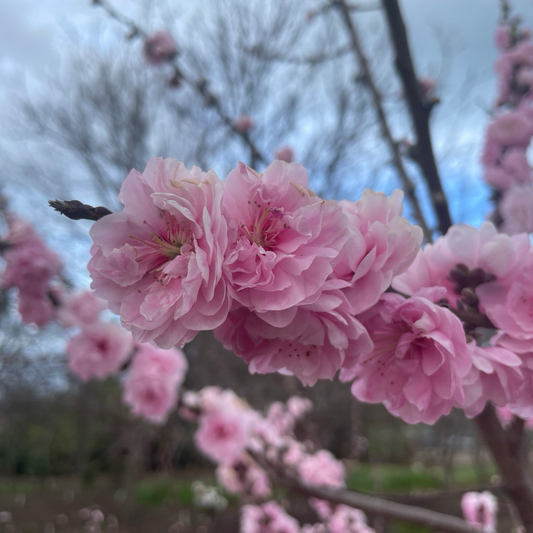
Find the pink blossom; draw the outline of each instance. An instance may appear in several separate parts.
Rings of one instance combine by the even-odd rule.
[[[496,414],[501,424],[504,428],[508,426],[512,420],[515,415],[512,410],[507,407],[496,407]],[[530,430],[533,429],[533,418],[528,418],[525,422],[525,428]]]
[[[311,411],[313,407],[313,402],[309,399],[296,396],[291,396],[286,403],[288,412],[297,420],[303,418],[307,413]]]
[[[523,39],[514,47],[508,52],[510,57],[512,61],[515,65],[520,66],[533,67],[533,43],[527,39]]]
[[[51,321],[55,319],[57,310],[48,292],[47,287],[43,287],[42,290],[30,290],[20,289],[18,295],[18,310],[24,323],[29,324],[34,323],[39,327],[43,327]]]
[[[514,148],[506,151],[501,157],[497,165],[489,165],[485,167],[484,174],[484,178],[487,183],[496,189],[505,190],[516,185],[523,184],[531,184],[532,170],[527,160],[525,148]]]
[[[500,345],[516,352],[519,347],[514,340],[523,345],[519,348],[522,353],[533,350],[533,252],[529,251],[521,264],[522,268],[515,276],[496,280],[479,286],[476,291],[484,311],[491,320],[506,336],[499,340]],[[525,234],[520,234],[513,237],[526,239],[529,249],[529,237]]]
[[[309,304],[294,307],[283,312],[254,313],[244,308],[240,308],[230,313],[226,322],[215,330],[215,336],[223,343],[226,348],[231,349],[248,363],[251,372],[266,373],[278,371],[287,371],[295,375],[306,385],[313,385],[319,379],[332,379],[339,368],[353,366],[362,353],[368,353],[372,346],[366,330],[354,316],[350,305],[340,290],[323,292],[318,299]]]
[[[46,245],[30,228],[27,239],[23,239],[18,230],[15,230],[15,234],[8,234],[5,239],[9,246],[3,254],[3,258],[6,264],[1,281],[1,286],[7,289],[16,287],[25,291],[35,293],[42,293],[48,285],[52,277],[58,275],[62,268],[62,263],[58,255],[49,250]]]
[[[521,369],[522,361],[520,357],[514,353],[498,346],[478,347],[474,341],[468,344],[473,364],[471,370],[463,380],[463,387],[465,395],[464,410],[468,417],[474,417],[482,411],[487,401],[492,401],[495,405],[503,406],[516,400],[518,391],[524,380]]]
[[[470,492],[463,494],[461,501],[461,507],[466,521],[473,525],[480,526],[488,533],[492,533],[496,531],[496,516],[498,509],[497,499],[492,493],[485,491],[480,493],[476,492]]]
[[[170,33],[163,31],[158,31],[146,39],[144,43],[144,53],[145,59],[149,64],[158,65],[174,59],[178,52],[176,42]]]
[[[288,163],[292,162],[294,158],[294,154],[293,149],[289,146],[285,146],[278,148],[275,152],[275,159],[281,161]]]
[[[199,428],[195,435],[195,441],[199,449],[216,463],[231,464],[239,460],[244,453],[252,430],[255,419],[251,413],[244,409],[231,408],[227,406],[221,406],[222,408],[209,411],[200,416]]]
[[[510,28],[507,26],[498,26],[495,32],[494,39],[496,47],[501,50],[505,50],[510,47],[511,42],[510,33]]]
[[[133,342],[130,334],[122,328],[112,323],[98,323],[86,327],[78,334],[72,337],[68,343],[66,349],[70,369],[84,381],[93,378],[103,379],[118,371],[129,357],[133,347]]]
[[[529,233],[533,232],[533,185],[523,185],[521,186],[516,186],[506,191],[500,204],[500,213],[503,220],[502,231],[510,235],[524,232]]]
[[[96,297],[92,291],[84,291],[80,293],[68,295],[61,303],[58,313],[58,320],[61,325],[66,328],[74,326],[78,326],[83,327],[89,324],[93,324],[99,320],[99,316],[102,311],[108,307],[103,299]]]
[[[411,225],[402,215],[402,203],[403,193],[397,189],[389,196],[366,189],[358,202],[341,201],[340,204],[349,222],[349,239],[335,263],[334,276],[346,282],[344,291],[356,314],[364,311],[376,303],[383,292],[390,286],[393,276],[405,271],[413,261],[419,251],[423,236],[422,231],[418,226]]]
[[[307,187],[307,173],[301,165],[275,161],[260,175],[242,163],[227,176],[224,197],[224,205],[238,228],[237,240],[228,259],[228,267],[231,272],[232,286],[232,295],[237,301],[251,310],[261,312],[293,309],[307,298],[320,293],[328,276],[332,273],[331,263],[338,255],[347,238],[347,220],[337,202],[320,200]]]
[[[274,501],[270,501],[260,506],[252,505],[246,505],[241,508],[241,533],[299,533],[300,529],[298,523],[294,518],[287,514],[285,510]]]
[[[240,459],[231,464],[227,463],[223,463],[219,464],[216,470],[217,481],[229,492],[243,496],[249,496],[255,498],[265,498],[271,495],[271,490],[268,475],[256,462],[251,459],[248,455],[244,454]]]
[[[246,115],[240,115],[235,121],[234,125],[236,130],[241,133],[246,133],[255,127],[255,122],[250,116]]]
[[[384,294],[378,304],[361,317],[374,343],[374,350],[369,356],[361,358],[360,362],[354,369],[341,371],[341,380],[346,381],[353,379],[352,392],[359,400],[375,403],[383,403],[390,412],[409,423],[425,422],[432,425],[440,416],[448,414],[453,406],[463,405],[464,397],[461,382],[470,370],[472,364],[461,322],[450,311],[435,304],[425,298],[417,296],[406,299],[394,294]]]
[[[436,82],[435,78],[427,77],[418,80],[419,85],[422,92],[426,97],[432,95],[436,87],[437,82]]]
[[[162,423],[177,403],[178,389],[184,379],[188,366],[187,360],[183,352],[178,349],[167,350],[158,348],[149,344],[138,344],[136,353],[129,374],[124,383],[124,390],[123,399],[131,408],[133,413],[157,423]]]
[[[266,418],[274,427],[279,435],[291,435],[294,425],[295,419],[282,402],[273,402],[269,407],[267,413]]]
[[[365,514],[362,511],[343,505],[337,505],[333,513],[328,519],[328,533],[376,533],[367,523]]]
[[[410,267],[402,274],[394,278],[393,287],[402,293],[413,294],[421,288],[440,286],[446,288],[446,298],[451,305],[455,305],[461,294],[463,286],[474,287],[477,295],[479,290],[495,278],[503,283],[514,280],[520,270],[530,247],[529,238],[524,234],[510,236],[500,233],[492,223],[486,222],[479,229],[459,224],[452,226],[446,235],[436,240],[434,244],[428,244],[419,253]]]
[[[140,342],[154,341],[160,346],[166,348],[183,344],[193,338],[198,331],[211,329],[223,323],[231,304],[223,271],[223,262],[229,243],[228,227],[221,206],[224,185],[212,171],[205,173],[195,166],[190,172],[179,160],[151,158],[143,174],[132,169],[122,186],[119,199],[124,205],[123,211],[105,216],[93,225],[91,233],[94,242],[88,267],[93,280],[92,287],[97,295],[107,300],[112,311],[120,314],[123,325],[132,332],[135,339]]]
[[[299,476],[306,484],[320,486],[327,486],[340,488],[345,486],[345,469],[342,463],[338,460],[327,450],[320,450],[312,455],[305,455],[301,461],[297,466]]]
[[[514,110],[506,112],[495,117],[495,119],[491,122],[487,128],[487,137],[497,142],[502,146],[523,147],[527,147],[533,135],[533,122],[530,115],[526,108],[521,107]]]

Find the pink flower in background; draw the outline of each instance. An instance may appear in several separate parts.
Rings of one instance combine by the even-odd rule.
[[[484,532],[493,533],[496,531],[496,517],[498,509],[498,505],[496,497],[488,491],[480,492],[468,492],[464,494],[461,500],[461,507],[466,521],[471,524],[482,527]]]
[[[98,323],[87,327],[69,340],[66,349],[70,369],[79,377],[85,381],[91,378],[103,379],[118,371],[130,356],[133,348],[133,341],[130,333],[119,326],[112,323]]]
[[[166,348],[183,344],[193,338],[198,331],[211,329],[221,324],[226,317],[231,304],[223,271],[223,262],[232,238],[228,233],[228,225],[221,206],[224,185],[212,171],[205,173],[195,166],[189,171],[179,160],[151,158],[143,174],[132,169],[122,186],[119,199],[124,205],[123,211],[106,216],[95,223],[90,232],[94,242],[88,267],[93,280],[92,287],[97,295],[107,300],[112,311],[118,313],[124,326],[132,332],[136,341],[143,342],[153,340],[160,346]]]
[[[362,358],[356,368],[341,371],[341,380],[346,381],[353,379],[352,392],[357,399],[372,403],[383,403],[390,412],[409,423],[425,422],[432,425],[440,416],[448,414],[453,406],[462,406],[464,399],[462,380],[470,370],[472,363],[461,322],[448,310],[434,304],[425,298],[416,296],[406,299],[394,294],[384,294],[377,305],[359,318],[367,328],[374,343],[374,349],[372,353]]]
[[[337,202],[321,200],[307,188],[307,172],[301,165],[275,161],[260,175],[242,163],[227,176],[224,197],[224,206],[238,228],[237,240],[227,261],[231,276],[232,296],[245,307],[257,312],[293,310],[307,298],[320,294],[327,278],[332,272],[332,262],[338,255],[347,238],[347,221]]]
[[[343,289],[356,314],[364,311],[376,303],[381,295],[390,285],[393,276],[404,272],[413,261],[419,251],[423,236],[422,231],[418,226],[411,225],[402,215],[403,208],[402,203],[403,193],[397,189],[389,196],[366,189],[358,202],[341,201],[340,204],[348,220],[349,239],[335,263],[334,272],[335,277],[346,282],[346,288]]]
[[[288,412],[293,416],[296,421],[304,417],[307,413],[311,411],[313,407],[313,403],[310,399],[297,396],[291,396],[286,403]]]
[[[275,152],[275,159],[281,161],[288,163],[292,162],[294,158],[294,153],[293,149],[289,146],[285,146],[278,148]]]
[[[199,449],[216,463],[231,464],[240,459],[244,453],[256,419],[250,411],[243,409],[232,409],[226,405],[222,405],[220,409],[208,411],[200,417],[199,428],[195,435],[195,441]]]
[[[504,428],[508,426],[515,415],[512,410],[506,407],[496,407],[496,414],[501,424]],[[528,418],[525,422],[525,428],[530,430],[533,429],[533,418]]]
[[[131,408],[133,413],[157,423],[162,423],[177,403],[178,390],[185,377],[188,366],[187,360],[183,352],[178,349],[165,350],[149,344],[138,344],[136,353],[132,363],[130,372],[124,383],[124,400]]]
[[[533,232],[533,185],[523,185],[521,186],[516,186],[506,191],[500,204],[500,213],[503,220],[502,231],[510,235],[524,232],[529,233]]]
[[[490,139],[498,143],[502,146],[521,147],[527,147],[533,135],[533,121],[531,115],[531,111],[526,107],[521,107],[514,110],[506,112],[495,117],[495,119],[491,122],[487,128],[487,139]]]
[[[297,466],[299,476],[306,484],[320,486],[327,486],[340,488],[345,486],[345,469],[342,463],[338,460],[327,450],[320,450],[312,455],[305,455],[301,461]]]
[[[465,399],[463,408],[467,417],[474,417],[482,411],[487,401],[491,401],[498,406],[503,406],[515,401],[524,379],[521,369],[522,359],[514,353],[501,347],[496,346],[478,347],[473,340],[468,346],[472,357],[473,366],[463,381],[463,387],[465,395]]]
[[[319,379],[332,379],[339,368],[353,366],[361,355],[370,351],[372,347],[367,331],[353,315],[351,308],[342,292],[338,291],[324,291],[316,301],[281,312],[275,312],[256,314],[242,307],[230,313],[225,323],[215,330],[215,336],[223,343],[226,348],[231,349],[248,363],[251,372],[266,373],[278,371],[287,371],[295,375],[306,385],[312,385]]]
[[[255,127],[255,123],[251,117],[247,115],[240,115],[235,121],[234,125],[236,130],[241,133],[246,133]]]
[[[495,32],[494,39],[496,47],[503,51],[510,47],[511,43],[511,39],[510,34],[511,29],[507,26],[503,25],[502,26],[498,26]]]
[[[246,505],[241,508],[241,533],[299,533],[300,529],[298,522],[274,501],[271,501],[259,506],[255,505]]]
[[[93,324],[99,320],[100,313],[108,307],[104,299],[96,297],[92,291],[84,291],[76,294],[71,294],[64,298],[58,311],[58,321],[64,328],[75,326],[83,327],[90,324]]]
[[[57,309],[53,303],[45,287],[40,291],[26,290],[20,289],[18,295],[18,310],[24,323],[29,324],[34,323],[39,327],[43,327],[56,318]]]
[[[271,495],[270,483],[267,473],[254,461],[245,453],[240,459],[231,464],[227,463],[223,463],[219,464],[216,470],[217,481],[227,490],[232,493],[245,496],[250,496],[254,498],[265,498]]]
[[[62,262],[58,255],[48,249],[43,241],[30,231],[28,240],[18,240],[3,253],[3,258],[6,264],[1,281],[1,286],[7,289],[16,287],[25,291],[34,292],[43,292],[43,288],[47,287],[51,279],[55,276],[59,274],[62,268]],[[6,239],[9,244],[9,233]]]
[[[487,183],[496,189],[505,190],[517,185],[524,184],[531,184],[532,170],[528,162],[526,154],[526,149],[521,147],[507,150],[501,157],[497,164],[486,166],[484,172],[484,178]]]
[[[365,514],[361,511],[344,505],[337,505],[332,515],[328,517],[327,523],[328,527],[328,533],[376,533],[367,523]]]
[[[158,31],[146,39],[144,43],[144,55],[147,62],[153,65],[158,65],[174,59],[178,52],[177,46],[175,41],[171,34],[165,31]]]

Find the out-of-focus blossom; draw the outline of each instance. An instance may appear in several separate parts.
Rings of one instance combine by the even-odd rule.
[[[480,493],[476,492],[469,492],[464,494],[461,500],[461,506],[465,519],[468,523],[482,527],[484,532],[493,533],[496,531],[496,517],[498,509],[497,499],[492,493],[485,491]]]
[[[255,505],[246,505],[241,508],[241,533],[299,533],[300,529],[298,522],[292,517],[280,506],[275,502],[271,501],[259,506]]]
[[[295,420],[299,420],[312,410],[313,406],[312,401],[307,398],[303,398],[298,396],[291,396],[286,403],[288,412],[293,416]]]
[[[254,461],[245,453],[241,458],[232,463],[220,463],[216,470],[217,481],[228,491],[235,494],[256,498],[267,498],[271,493],[270,483],[267,473]]]
[[[495,32],[494,39],[497,48],[503,51],[510,47],[511,41],[510,33],[511,29],[505,25],[501,25],[503,26],[498,26]]]
[[[212,171],[205,173],[195,166],[189,171],[179,160],[151,158],[143,174],[132,170],[123,184],[119,197],[124,206],[122,211],[105,216],[93,225],[91,233],[94,243],[91,249],[92,258],[88,265],[96,295],[108,300],[110,309],[120,315],[123,325],[132,332],[136,341],[143,342],[153,340],[160,346],[166,348],[183,344],[193,338],[198,331],[212,329],[224,321],[231,304],[223,271],[223,264],[230,240],[226,218],[222,214],[221,202],[224,185]]]
[[[529,233],[533,233],[533,186],[529,185],[524,185],[520,186],[516,186],[506,191],[500,204],[500,213],[503,220],[502,231],[508,234]]]
[[[246,133],[255,127],[255,122],[250,116],[246,115],[240,115],[235,121],[234,125],[236,130],[241,133]]]
[[[153,65],[158,65],[174,59],[178,52],[178,49],[175,41],[171,34],[165,31],[158,31],[147,38],[144,42],[144,55],[147,62]]]
[[[66,349],[70,369],[79,377],[85,381],[91,378],[103,379],[118,371],[127,360],[133,350],[133,341],[130,333],[119,326],[112,323],[99,323],[90,325],[69,340]]]
[[[309,485],[337,487],[338,488],[345,486],[345,470],[343,464],[338,460],[327,450],[320,450],[312,455],[305,455],[297,466],[299,475],[302,480]]]
[[[278,148],[275,152],[275,159],[281,161],[288,163],[291,163],[294,159],[294,153],[293,149],[289,146],[285,146]]]
[[[83,292],[69,295],[63,299],[58,310],[58,320],[61,325],[66,328],[74,326],[84,327],[90,324],[94,324],[99,320],[99,316],[102,311],[107,308],[105,300],[96,297],[92,291],[83,291]]]
[[[129,374],[124,384],[124,401],[131,407],[134,414],[144,417],[159,424],[164,421],[177,402],[178,390],[185,376],[188,366],[187,360],[183,352],[178,349],[164,350],[148,344],[139,344]]]

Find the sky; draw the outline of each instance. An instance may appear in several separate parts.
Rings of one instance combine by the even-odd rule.
[[[492,64],[496,56],[492,38],[499,12],[499,0],[400,0],[419,75],[436,76],[439,80],[439,90],[443,103],[434,120],[434,137],[437,150],[442,159],[441,170],[448,182],[449,189],[463,195],[466,186],[479,189],[479,173],[478,156],[483,134],[483,129],[495,90],[495,82],[492,72]],[[33,83],[51,73],[61,72],[70,48],[86,45],[105,46],[107,42],[122,38],[124,30],[108,18],[102,10],[91,5],[91,0],[0,0],[0,117],[10,114],[16,97],[31,92]],[[153,12],[154,5],[172,9],[173,0],[108,0],[120,11],[137,19]],[[512,0],[513,9],[523,17],[526,24],[533,28],[533,0]],[[0,126],[0,144],[11,135],[9,130]],[[363,29],[368,19],[363,15],[358,21]],[[456,216],[465,218],[463,205]],[[20,197],[15,200],[20,203],[25,191],[21,186]],[[206,0],[197,0],[189,5],[200,5]],[[451,155],[446,155],[446,147],[452,145]],[[465,184],[465,173],[473,178]],[[461,91],[465,87],[469,87],[463,98]]]

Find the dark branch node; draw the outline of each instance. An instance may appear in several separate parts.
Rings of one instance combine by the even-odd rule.
[[[83,203],[77,200],[72,200],[68,201],[64,200],[50,200],[49,205],[55,210],[73,220],[80,220],[82,219],[96,221],[113,212],[103,206],[94,207]]]

